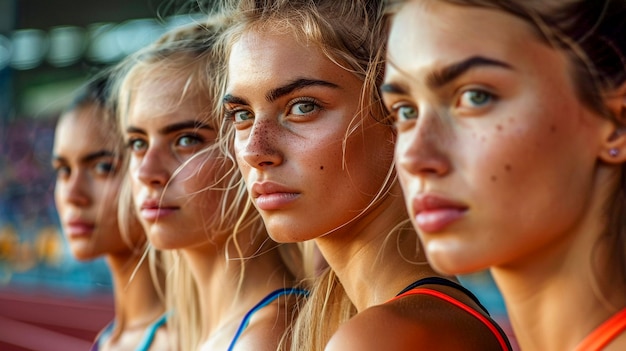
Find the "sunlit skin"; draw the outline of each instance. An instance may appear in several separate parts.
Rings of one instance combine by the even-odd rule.
[[[129,171],[135,209],[154,247],[164,250],[178,249],[189,268],[200,297],[197,309],[201,315],[202,325],[199,350],[227,350],[244,315],[265,296],[276,289],[291,286],[293,278],[266,234],[249,226],[239,231],[235,239],[232,231],[235,223],[223,223],[226,229],[217,230],[223,202],[227,207],[234,202],[233,190],[224,195],[229,179],[235,175],[231,170],[235,166],[216,149],[218,135],[216,121],[207,92],[201,91],[197,80],[188,83],[191,58],[173,56],[179,66],[161,66],[159,62],[151,64],[147,70],[136,74],[135,79],[130,85],[132,90],[124,125],[126,143],[130,153]],[[284,298],[257,312],[237,343],[237,349],[269,350],[275,347],[290,319],[291,305]],[[239,257],[245,265],[244,277],[240,282],[241,269]],[[238,252],[232,240],[238,240]]]
[[[185,83],[182,79],[171,78],[170,84],[165,85],[159,80],[145,79],[136,90],[130,103],[125,137],[130,153],[130,172],[135,210],[147,233],[152,244],[159,249],[189,248],[195,245],[204,245],[211,240],[215,240],[206,225],[215,219],[217,206],[221,198],[221,191],[207,190],[211,186],[216,185],[220,174],[215,173],[216,152],[199,152],[213,144],[217,135],[215,128],[207,124],[205,103],[198,94],[191,93],[181,100],[180,95]]]
[[[115,126],[106,122],[103,109],[92,104],[86,104],[62,115],[56,127],[52,164],[56,172],[55,200],[62,227],[74,256],[82,261],[103,257],[107,259],[113,282],[113,294],[115,301],[115,327],[111,337],[102,341],[101,350],[130,350],[135,348],[144,336],[146,327],[157,319],[163,312],[162,302],[155,289],[152,273],[147,264],[140,264],[141,251],[146,240],[139,224],[133,218],[129,224],[127,237],[122,236],[118,220],[118,195],[124,174],[120,170],[122,143],[113,133]],[[156,334],[150,350],[167,350],[167,332],[161,327]]]
[[[229,61],[229,79],[224,100],[226,116],[236,128],[234,145],[238,163],[256,207],[262,216],[271,237],[280,242],[304,241],[313,239],[358,311],[357,315],[340,327],[328,343],[325,350],[413,350],[418,343],[426,349],[444,345],[457,349],[464,346],[466,350],[495,350],[492,338],[476,320],[449,304],[444,303],[433,305],[418,297],[387,303],[391,298],[410,283],[422,277],[438,275],[426,263],[415,234],[410,230],[397,232],[392,230],[406,221],[406,214],[398,183],[383,188],[393,161],[394,129],[375,120],[374,116],[358,114],[363,82],[324,55],[318,45],[297,40],[294,36],[265,30],[261,33],[251,29],[234,43]],[[466,295],[452,289],[442,289],[476,308]],[[444,334],[456,336],[443,343],[441,339]],[[382,189],[383,196],[375,201],[375,195]],[[430,311],[424,311],[425,303],[434,308]],[[368,332],[374,329],[383,336]]]
[[[423,243],[430,262],[439,271],[452,275],[490,268],[503,293],[522,349],[571,349],[589,332],[612,313],[588,290],[594,283],[591,262],[607,248],[596,245],[603,223],[604,201],[612,183],[612,170],[600,161],[608,158],[609,142],[615,130],[614,124],[586,107],[578,98],[568,57],[563,52],[550,48],[523,20],[499,11],[432,1],[410,1],[394,16],[388,49],[388,63],[382,91],[386,105],[395,118],[398,136],[395,154],[399,176],[406,198],[406,206]],[[585,315],[586,320],[573,327],[563,325],[563,321],[573,321]],[[617,306],[624,302],[611,294],[608,298]],[[600,260],[599,271],[613,271]],[[552,334],[552,343],[546,339]]]
[[[96,258],[106,254],[126,254],[133,249],[122,239],[117,219],[117,197],[122,176],[118,171],[119,157],[116,148],[120,147],[119,141],[109,137],[106,129],[96,122],[94,115],[102,115],[101,108],[88,105],[66,113],[61,117],[57,126],[53,151],[52,165],[56,173],[55,200],[62,227],[73,255],[80,260],[87,260]]]
[[[236,155],[248,189],[273,239],[282,242],[304,241],[332,233],[364,212],[383,182],[392,154],[392,131],[369,117],[346,138],[349,131],[361,117],[357,114],[362,82],[353,75],[331,61],[314,45],[304,45],[291,36],[251,31],[234,44],[229,63],[229,82],[224,100],[228,119],[232,120],[236,128],[235,145]],[[370,140],[389,141],[385,148]],[[342,148],[345,139],[345,154]]]

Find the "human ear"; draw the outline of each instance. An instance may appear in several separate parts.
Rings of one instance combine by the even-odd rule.
[[[614,119],[610,121],[611,125],[609,133],[604,143],[600,156],[603,161],[612,164],[620,164],[626,162],[626,82],[624,82],[616,89],[612,93],[606,100],[607,107],[614,117]]]

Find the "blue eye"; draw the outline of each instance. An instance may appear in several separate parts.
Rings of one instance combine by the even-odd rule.
[[[111,162],[97,162],[94,166],[95,173],[101,175],[108,175],[114,173],[116,169],[115,165]]]
[[[252,113],[250,111],[246,110],[236,110],[231,112],[232,117],[235,123],[240,122],[244,122],[249,120],[253,118],[254,117]]]
[[[69,177],[70,173],[71,175],[71,171],[70,167],[66,166],[57,166],[59,167],[55,167],[54,171],[55,171],[57,180],[58,179],[63,179]]]
[[[141,139],[135,138],[134,139],[130,139],[128,142],[128,146],[132,152],[137,152],[144,151],[147,147],[147,142]]]
[[[494,96],[492,94],[482,90],[468,90],[463,92],[458,103],[459,107],[482,107],[489,103],[493,100]]]
[[[301,102],[293,104],[289,112],[290,114],[299,115],[305,115],[313,112],[318,108],[317,104],[313,102],[308,101],[306,102]]]
[[[202,143],[202,139],[194,135],[185,135],[181,137],[178,140],[177,144],[180,146],[187,147],[194,146]]]

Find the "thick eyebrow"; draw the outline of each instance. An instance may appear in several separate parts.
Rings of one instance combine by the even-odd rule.
[[[406,95],[408,91],[408,90],[405,86],[395,83],[387,83],[382,85],[381,86],[380,88],[381,92],[382,92],[400,95]]]
[[[202,129],[213,130],[213,128],[207,124],[194,120],[188,120],[190,121],[185,121],[178,123],[171,124],[164,127],[158,132],[161,134],[167,134],[186,129]],[[126,132],[128,133],[147,134],[144,129],[132,126],[127,127]]]
[[[116,153],[113,152],[108,150],[98,150],[100,151],[93,152],[86,155],[80,158],[80,162],[83,163],[88,163],[97,159],[105,157],[116,157]],[[57,155],[53,155],[52,159],[52,163],[67,163],[67,161],[64,157]]]
[[[249,105],[249,103],[245,99],[229,94],[227,94],[223,97],[222,102],[224,103],[228,103],[240,105]]]
[[[436,72],[433,72],[427,76],[426,81],[428,86],[434,89],[439,88],[449,83],[468,71],[477,67],[487,66],[498,67],[513,70],[513,67],[506,63],[501,61],[480,56],[474,56],[467,59],[449,65]]]
[[[287,84],[277,88],[273,89],[266,94],[266,99],[268,102],[272,102],[279,98],[297,90],[312,86],[323,86],[333,88],[340,88],[337,84],[322,80],[299,78]]]

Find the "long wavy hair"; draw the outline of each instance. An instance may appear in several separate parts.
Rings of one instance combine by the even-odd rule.
[[[206,108],[201,114],[205,123],[217,130],[221,128],[222,119],[217,107],[219,100],[224,60],[215,47],[216,40],[229,23],[226,17],[214,15],[207,20],[176,29],[166,34],[156,42],[126,59],[116,69],[117,114],[122,127],[128,116],[128,109],[135,86],[144,79],[159,80],[166,84],[173,75],[186,81],[179,101],[184,102],[185,96],[198,94],[206,103]],[[274,249],[274,244],[269,240],[260,216],[250,205],[245,187],[231,152],[222,152],[221,143],[217,142],[196,154],[192,158],[201,157],[220,150],[219,159],[211,158],[211,168],[221,175],[213,184],[207,184],[205,191],[220,191],[219,209],[205,219],[207,234],[227,237],[226,245],[233,245],[239,254],[235,257],[224,257],[229,261],[240,265],[239,284],[243,282],[246,258],[240,243],[251,243],[266,250]],[[168,329],[174,331],[177,349],[188,350],[196,349],[201,343],[201,333],[204,328],[203,319],[198,308],[199,302],[198,287],[185,260],[177,249],[163,252],[163,260],[168,269],[166,290],[165,294],[170,315],[168,319]],[[280,247],[285,266],[298,273],[301,268],[298,251],[290,247]],[[132,214],[132,197],[128,179],[125,185],[125,205],[120,207],[120,214]],[[183,163],[171,176],[176,176],[188,163]],[[245,230],[251,235],[241,238],[237,236]],[[148,255],[154,258],[156,250],[150,248]],[[202,172],[204,167],[200,167],[195,171]]]
[[[225,58],[230,55],[231,45],[237,41],[248,31],[288,33],[305,43],[317,45],[327,58],[355,76],[363,82],[359,113],[355,114],[350,127],[346,132],[343,146],[345,151],[345,140],[360,127],[365,118],[371,118],[392,128],[378,90],[383,78],[386,26],[383,19],[384,5],[382,1],[368,0],[343,1],[329,0],[248,0],[234,1],[222,0],[222,5],[231,16],[233,22],[226,31],[220,47]],[[301,350],[323,350],[329,339],[341,324],[357,313],[333,270],[327,269],[319,275],[309,281],[310,295],[290,332],[290,341],[282,344],[280,349]],[[393,163],[390,159],[387,177],[372,200],[370,207],[385,198],[396,181]],[[227,127],[226,136],[230,139],[228,147],[232,144],[232,127]],[[309,265],[314,260],[307,258]],[[301,245],[313,245],[309,242]]]

